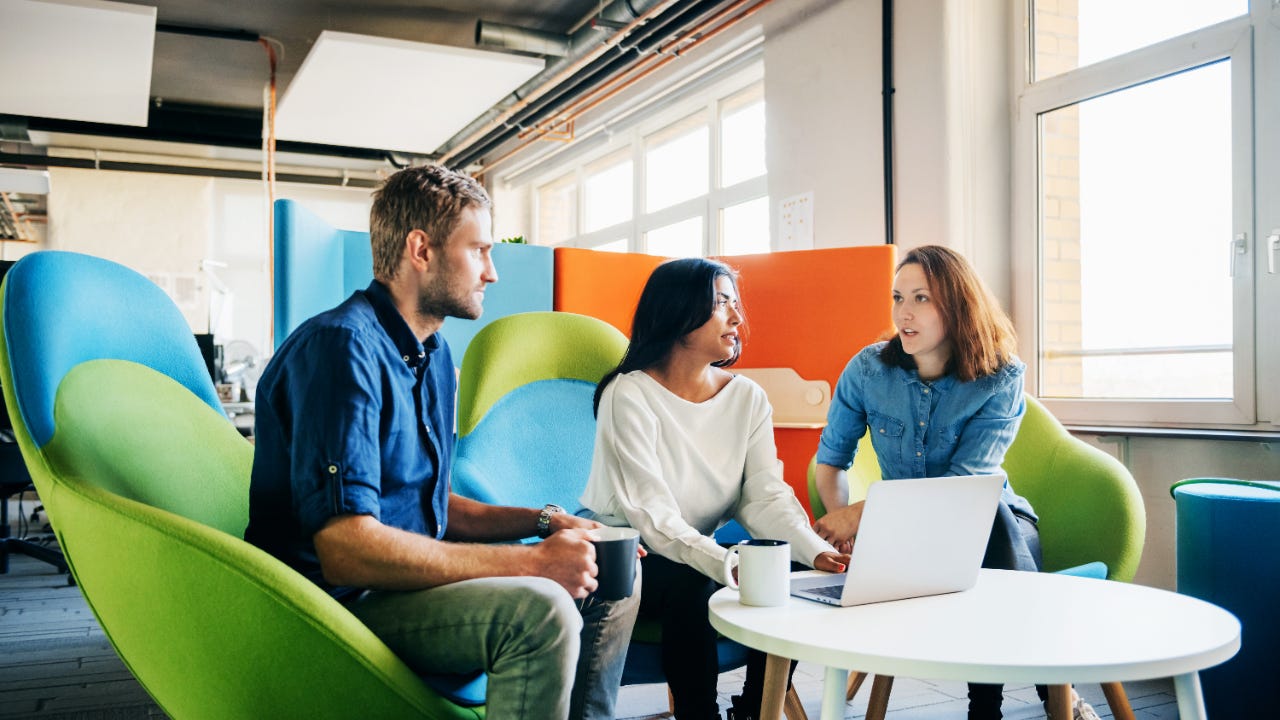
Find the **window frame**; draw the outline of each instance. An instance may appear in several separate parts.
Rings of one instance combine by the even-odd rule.
[[[1254,22],[1250,15],[1238,17],[1035,82],[1030,82],[1033,57],[1033,0],[1017,4],[1020,14],[1015,49],[1023,59],[1014,120],[1014,180],[1013,205],[1014,321],[1019,333],[1019,354],[1027,364],[1027,390],[1039,397],[1039,369],[1043,340],[1041,285],[1044,258],[1040,222],[1041,215],[1040,114],[1166,77],[1224,59],[1232,60],[1232,237],[1246,232],[1246,252],[1236,258],[1233,286],[1233,397],[1229,399],[1163,399],[1043,398],[1046,405],[1066,424],[1211,427],[1252,425],[1257,422],[1257,367],[1255,252],[1255,141]],[[1228,254],[1230,238],[1222,238],[1223,255]]]
[[[755,63],[750,67],[715,83],[698,97],[666,107],[647,121],[614,135],[600,147],[564,163],[551,163],[527,184],[533,219],[540,217],[540,195],[543,188],[571,173],[576,177],[578,198],[576,228],[580,233],[554,245],[561,247],[592,248],[627,237],[627,252],[647,252],[645,237],[648,231],[699,216],[703,219],[702,256],[721,255],[720,214],[723,209],[740,203],[768,196],[768,172],[727,187],[720,187],[721,124],[723,107],[741,103],[741,98],[754,94],[764,101],[763,64]],[[647,140],[683,123],[701,113],[709,129],[710,151],[707,158],[708,192],[652,212],[646,211],[646,156]],[[586,206],[584,192],[585,170],[602,158],[621,152],[626,147],[631,154],[633,173],[632,219],[584,233]],[[777,250],[772,213],[770,219],[770,252]],[[538,228],[532,235],[534,244],[545,244]]]

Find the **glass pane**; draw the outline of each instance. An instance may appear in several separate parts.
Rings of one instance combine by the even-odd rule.
[[[645,167],[646,211],[652,212],[708,193],[709,143],[709,127],[701,114],[646,139]]]
[[[631,220],[633,212],[633,164],[629,156],[615,155],[588,168],[584,184],[584,232],[590,232]]]
[[[1227,250],[1232,228],[1231,61],[1223,61],[1040,115],[1042,312],[1041,393],[1056,397],[1129,398],[1228,398],[1232,396],[1232,284],[1228,274]]]
[[[770,233],[769,198],[766,196],[740,204],[724,208],[721,214],[720,232],[721,232],[720,253],[726,255],[753,254],[770,252]]]
[[[1035,79],[1039,80],[1106,59],[1248,13],[1248,0],[1036,0],[1034,4],[1034,55]]]
[[[577,190],[572,173],[538,189],[539,201],[538,210],[539,244],[550,245],[561,243],[575,235]]]
[[[697,216],[683,221],[651,230],[645,234],[647,254],[671,257],[697,257],[702,255],[703,217]]]
[[[591,249],[599,251],[624,253],[628,251],[628,242],[626,238],[623,238],[591,247]]]
[[[720,187],[726,187],[766,174],[765,147],[765,105],[762,98],[745,105],[726,109],[721,119]]]

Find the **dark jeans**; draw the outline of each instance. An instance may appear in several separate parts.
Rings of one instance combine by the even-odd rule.
[[[673,700],[675,717],[681,720],[720,720],[717,696],[718,659],[716,647],[718,636],[708,620],[708,601],[722,586],[690,566],[651,553],[642,559],[643,579],[639,617],[658,620],[662,628],[661,662]],[[766,654],[752,650],[748,654],[747,669],[742,698],[735,703],[735,708],[745,708],[747,717],[759,717]]]
[[[1036,572],[1043,566],[1038,530],[1035,523],[1028,518],[1012,512],[1005,504],[1001,503],[993,528],[982,567],[997,569],[1007,569]],[[968,688],[969,707],[968,720],[998,720],[1002,717],[1003,685],[969,683]],[[1047,700],[1047,686],[1036,685],[1037,693],[1042,701]]]

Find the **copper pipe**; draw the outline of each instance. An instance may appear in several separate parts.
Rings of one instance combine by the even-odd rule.
[[[277,56],[274,48],[268,38],[259,38],[258,42],[266,49],[269,68],[269,83],[264,111],[266,127],[263,140],[265,160],[264,182],[268,197],[267,214],[267,233],[269,293],[271,300],[268,333],[273,350],[275,343],[275,273],[274,250],[274,208],[276,173],[275,158],[276,139],[275,130],[277,91]],[[209,328],[209,332],[214,332],[215,328]]]
[[[632,68],[626,74],[642,71],[633,76],[608,82],[571,106],[571,112],[567,117],[557,116],[556,122],[573,122],[587,112],[632,86],[678,57],[680,55],[668,55],[657,62]],[[692,39],[680,52],[686,53],[753,14],[774,0],[760,0],[756,4],[729,21],[700,37]],[[521,136],[532,135],[508,152],[485,165],[483,172],[488,173],[549,133],[550,129],[537,126],[523,132]],[[722,18],[723,12],[701,24],[689,34],[695,34]],[[739,0],[726,11],[732,11],[753,0]],[[685,40],[675,40],[667,46],[676,44]],[[594,95],[602,92],[606,94],[592,99]],[[578,107],[584,102],[588,102],[586,106]]]
[[[632,31],[668,9],[679,0],[668,0],[652,7],[614,34],[597,48],[571,64],[528,95],[518,101],[487,124],[473,133],[441,156],[436,162],[444,166],[461,151],[503,124],[518,112],[562,83],[615,46],[620,44]]]
[[[601,88],[588,93],[563,109],[559,115],[573,120],[611,98],[679,57],[681,53],[686,52],[748,17],[771,0],[763,0],[740,15],[699,37],[693,37],[720,22],[754,0],[738,0],[736,2],[700,24],[682,37],[660,47],[640,65],[627,71],[627,75],[643,68],[643,72],[632,77],[611,81]],[[606,94],[592,101],[592,96],[603,90],[607,90]],[[684,47],[675,50],[673,55],[670,47],[685,43]],[[662,58],[654,63],[653,58]]]

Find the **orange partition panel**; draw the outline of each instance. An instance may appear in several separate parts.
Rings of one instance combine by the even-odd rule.
[[[895,248],[889,245],[782,252],[718,258],[740,273],[739,289],[748,325],[740,367],[791,367],[807,380],[827,380],[833,389],[844,366],[857,351],[892,331],[891,294]],[[554,271],[554,310],[584,314],[605,320],[627,335],[639,296],[652,270],[668,258],[643,254],[603,252],[576,248],[556,248]],[[820,430],[776,428],[775,436],[786,479],[808,510],[807,466],[816,451]]]
[[[827,380],[833,389],[842,370],[854,353],[892,332],[892,281],[896,252],[890,245],[781,252],[717,258],[740,272],[739,291],[746,317],[747,331],[739,367],[791,367],[807,380]],[[775,429],[779,455],[784,464],[784,476],[808,510],[807,466],[817,447],[820,430]]]
[[[553,306],[555,310],[582,314],[602,319],[629,336],[631,331],[631,321],[643,287],[655,267],[668,258],[636,253],[617,253],[575,248],[556,248],[554,259],[554,281]]]

